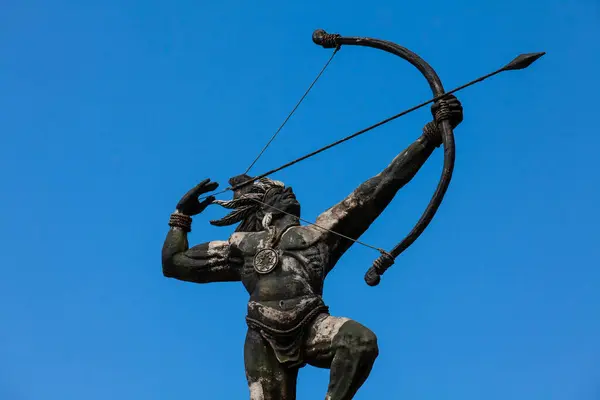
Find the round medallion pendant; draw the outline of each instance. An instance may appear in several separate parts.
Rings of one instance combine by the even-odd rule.
[[[279,257],[277,252],[273,249],[268,248],[260,250],[255,256],[254,259],[254,268],[256,272],[262,274],[266,274],[274,270],[277,265],[279,261]]]

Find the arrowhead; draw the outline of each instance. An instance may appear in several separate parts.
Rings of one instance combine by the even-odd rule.
[[[534,62],[541,57],[547,53],[543,52],[539,52],[537,53],[530,53],[522,54],[518,56],[503,68],[503,70],[519,70],[524,69],[530,66]]]

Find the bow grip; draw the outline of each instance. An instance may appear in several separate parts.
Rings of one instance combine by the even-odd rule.
[[[364,277],[365,282],[370,286],[376,286],[380,283],[381,277],[389,267],[393,265],[395,260],[393,256],[386,252],[382,252],[382,254],[374,261],[372,266],[369,268]]]

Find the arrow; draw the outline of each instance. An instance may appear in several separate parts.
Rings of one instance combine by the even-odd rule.
[[[334,142],[274,169],[268,171],[244,182],[227,188],[212,195],[222,194],[230,190],[235,190],[252,183],[262,178],[287,168],[304,160],[312,157],[333,147],[343,143],[385,124],[419,109],[429,104],[444,98],[449,95],[457,92],[505,71],[516,70],[521,70],[528,67],[541,57],[547,53],[538,51],[537,53],[526,53],[518,56],[505,66],[495,71],[471,81],[424,102],[414,106],[388,118]]]

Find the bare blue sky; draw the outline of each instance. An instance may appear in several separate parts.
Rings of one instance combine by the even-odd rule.
[[[600,5],[597,0],[363,2],[125,1],[0,1],[0,160],[3,194],[0,198],[0,233],[3,273],[0,282],[0,400],[182,399],[247,399],[242,356],[246,294],[240,284],[192,285],[162,278],[159,254],[170,213],[184,191],[206,176],[222,183],[244,170],[331,54],[310,42],[314,28],[393,40],[421,54],[437,71],[448,89],[499,67],[521,52],[548,51],[547,55],[526,71],[507,73],[458,94],[465,108],[465,122],[456,130],[457,158],[455,176],[445,200],[430,228],[398,261],[378,288],[368,288],[361,278],[377,253],[357,245],[343,258],[326,283],[325,296],[333,314],[354,318],[378,333],[381,353],[372,374],[356,399],[487,400],[596,400],[600,398],[600,283],[598,130],[597,126],[600,60]],[[301,108],[253,171],[260,173],[430,97],[423,78],[408,64],[373,49],[344,48]],[[310,220],[381,169],[417,136],[431,115],[424,109],[274,176],[293,186]],[[407,233],[425,207],[438,181],[442,158],[439,150],[362,239],[389,249]],[[323,399],[329,371],[307,368],[300,374],[298,399]],[[231,230],[207,225],[224,211],[213,207],[195,219],[192,243],[227,238]]]

